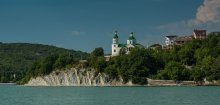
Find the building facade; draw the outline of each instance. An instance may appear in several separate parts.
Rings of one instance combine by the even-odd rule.
[[[177,37],[176,35],[169,35],[171,36],[166,36],[165,39],[166,39],[165,42],[166,46],[173,45],[175,44],[175,41]]]
[[[206,30],[199,30],[195,29],[193,33],[194,38],[197,39],[202,40],[206,38]]]
[[[116,30],[112,40],[112,47],[111,45],[112,49],[112,55],[110,56],[119,56],[122,49],[123,50],[124,50],[127,55],[131,50],[132,48],[137,47],[144,47],[136,42],[136,37],[135,39],[134,34],[132,31],[130,34],[128,40],[127,38],[127,43],[125,44],[120,43],[119,40],[118,34]]]
[[[166,43],[165,48],[165,49],[169,49],[172,48],[173,45],[182,45],[189,41],[191,41],[195,39],[200,40],[202,40],[206,38],[206,30],[199,30],[196,29],[193,31],[193,35],[189,35],[181,36],[179,37],[175,35],[167,36],[166,35],[165,45]]]

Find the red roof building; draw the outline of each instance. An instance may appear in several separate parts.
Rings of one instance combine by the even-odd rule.
[[[192,41],[194,39],[193,35],[189,35],[191,36],[181,36],[176,38],[175,43],[177,45],[181,45],[189,41]]]
[[[197,39],[202,40],[206,38],[206,30],[197,30],[195,29],[193,33],[194,38]]]

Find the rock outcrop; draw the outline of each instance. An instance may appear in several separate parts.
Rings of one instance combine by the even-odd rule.
[[[117,79],[119,80],[109,78],[109,76],[103,73],[95,73],[95,70],[91,70],[81,69],[71,68],[70,70],[56,71],[55,71],[48,75],[43,76],[39,76],[35,78],[31,78],[31,80],[24,86],[131,86],[133,85],[131,81],[125,84],[123,83],[123,79],[121,78]]]

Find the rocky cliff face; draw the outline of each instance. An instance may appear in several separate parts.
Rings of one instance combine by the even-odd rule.
[[[55,71],[48,75],[44,76],[40,76],[36,78],[32,78],[27,84],[24,85],[29,86],[130,86],[134,85],[130,82],[123,84],[123,79],[121,78],[118,80],[114,79],[110,79],[108,75],[101,73],[95,74],[94,70],[90,70],[90,71],[85,69],[81,69],[71,68],[73,69],[62,71]]]

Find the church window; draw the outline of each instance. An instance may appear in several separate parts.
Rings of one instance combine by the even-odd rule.
[[[114,51],[115,52],[116,52],[115,48]]]

